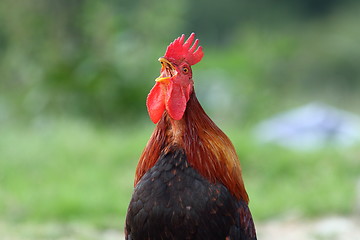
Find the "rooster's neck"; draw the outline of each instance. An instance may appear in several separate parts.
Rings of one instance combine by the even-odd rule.
[[[185,120],[183,119],[177,120],[171,119],[173,118],[168,117],[170,124],[169,132],[168,133],[170,141],[168,142],[172,142],[175,145],[183,146],[183,137],[186,130]]]
[[[179,148],[183,150],[191,167],[192,167],[212,183],[220,182],[227,187],[234,196],[247,202],[248,198],[241,175],[241,170],[238,158],[234,147],[229,139],[206,114],[196,97],[194,91],[190,97],[182,120],[174,120],[165,112],[156,127],[139,161],[136,173],[135,185],[148,170],[153,167],[162,154],[166,154],[175,148]]]

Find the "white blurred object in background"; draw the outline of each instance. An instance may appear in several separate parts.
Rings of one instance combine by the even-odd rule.
[[[274,143],[297,150],[312,150],[331,145],[337,147],[348,147],[360,142],[360,117],[354,114],[320,103],[311,103],[309,104],[277,115],[258,124],[254,130],[254,134],[257,140],[262,143]]]

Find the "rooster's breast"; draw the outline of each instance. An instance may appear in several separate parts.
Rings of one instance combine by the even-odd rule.
[[[186,156],[183,150],[176,149],[166,154],[161,155],[157,162],[141,179],[135,188],[130,204],[127,215],[126,224],[126,229],[127,239],[131,239],[135,240],[142,239],[224,239],[228,236],[234,235],[239,235],[239,221],[238,210],[240,205],[245,203],[237,201],[222,184],[212,184],[204,178],[194,169],[188,164]]]

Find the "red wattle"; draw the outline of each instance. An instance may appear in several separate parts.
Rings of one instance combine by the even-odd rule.
[[[148,95],[146,103],[148,112],[151,120],[156,124],[161,118],[163,113],[165,110],[165,104],[164,100],[165,96],[161,88],[160,83],[156,83]]]
[[[171,118],[178,120],[182,119],[183,116],[186,109],[186,105],[188,100],[189,100],[189,94],[187,89],[179,85],[174,83],[170,83],[167,92],[166,96],[165,105],[167,111]]]

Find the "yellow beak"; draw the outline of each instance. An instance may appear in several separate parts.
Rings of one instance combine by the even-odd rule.
[[[155,80],[156,82],[165,83],[169,83],[172,76],[171,72],[175,69],[174,68],[172,64],[166,59],[164,57],[160,57],[158,60],[161,64],[162,66],[161,71],[161,75],[157,78]],[[171,75],[170,77],[168,76]]]
[[[170,81],[170,77],[159,77],[154,80],[157,82],[164,83],[168,83]]]

